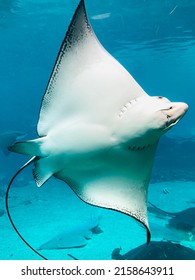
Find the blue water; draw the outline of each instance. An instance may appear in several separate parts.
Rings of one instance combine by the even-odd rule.
[[[92,1],[86,0],[87,13],[94,30],[101,43],[117,60],[121,62],[149,95],[162,95],[173,101],[183,101],[189,105],[189,110],[185,117],[167,135],[161,139],[155,160],[151,181],[153,183],[183,181],[195,182],[195,100],[194,96],[195,88],[195,22],[194,18],[195,10],[195,1],[185,0],[154,1],[150,0],[110,0],[106,1],[100,0]],[[36,127],[41,101],[62,40],[64,36],[78,2],[74,0],[0,0],[0,85],[1,106],[0,115],[0,132],[15,130],[26,133],[29,140],[36,136]],[[0,165],[1,179],[1,185],[6,186],[14,173],[25,161],[27,157],[13,154],[8,156],[1,154]],[[26,172],[21,180],[22,184],[32,180],[31,173]],[[195,188],[190,194],[189,200],[194,199],[191,194],[195,194]]]

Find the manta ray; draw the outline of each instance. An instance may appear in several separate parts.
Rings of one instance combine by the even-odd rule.
[[[195,207],[188,208],[178,212],[170,212],[163,210],[150,202],[148,203],[152,206],[149,208],[148,207],[149,212],[154,213],[157,217],[164,218],[169,218],[168,225],[168,227],[186,232],[190,232],[194,233],[195,227]]]
[[[151,96],[147,94],[124,67],[106,51],[97,38],[89,21],[86,10],[84,0],[81,0],[76,10],[60,49],[44,95],[42,101],[37,127],[38,137],[37,139],[16,143],[9,148],[12,152],[33,156],[27,164],[23,166],[21,170],[30,163],[34,164],[33,173],[35,181],[38,187],[42,186],[53,176],[65,182],[84,202],[97,206],[115,210],[127,214],[142,223],[147,228],[147,241],[151,240],[147,214],[147,190],[155,153],[159,138],[179,121],[187,111],[188,106],[184,103],[172,102],[161,96]]]

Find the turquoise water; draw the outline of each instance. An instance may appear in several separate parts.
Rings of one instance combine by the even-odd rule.
[[[174,101],[183,101],[189,105],[189,110],[185,117],[168,133],[161,139],[155,159],[151,182],[154,191],[151,195],[155,204],[171,211],[178,211],[194,205],[195,187],[195,129],[194,125],[195,115],[195,100],[194,96],[195,82],[194,76],[195,70],[195,1],[183,0],[158,1],[146,0],[130,0],[86,1],[86,6],[89,18],[95,32],[104,47],[119,61],[123,64],[149,95],[162,95]],[[37,1],[29,0],[1,0],[0,5],[0,33],[1,37],[0,52],[0,72],[1,76],[0,91],[1,101],[0,120],[0,132],[13,131],[20,131],[27,134],[27,140],[36,137],[36,127],[41,101],[62,40],[78,2],[74,0]],[[11,210],[18,227],[30,241],[36,247],[55,232],[63,227],[62,219],[64,211],[68,211],[66,215],[72,215],[78,222],[78,213],[82,212],[83,219],[89,219],[88,213],[97,216],[102,216],[101,223],[105,233],[95,236],[100,241],[76,251],[76,255],[81,258],[109,259],[111,255],[111,250],[123,243],[127,250],[145,242],[144,230],[131,224],[127,218],[108,210],[100,210],[80,202],[68,189],[66,185],[56,179],[50,180],[41,192],[35,187],[30,169],[24,171],[17,180],[10,195]],[[1,153],[0,167],[1,193],[1,209],[4,210],[4,196],[6,187],[13,174],[28,158],[24,156],[11,154],[7,156]],[[1,259],[24,258],[37,258],[14,236],[14,232],[6,221],[6,213],[1,218],[1,230],[10,235],[10,243],[6,244]],[[129,230],[136,228],[140,235],[140,239],[137,243],[133,237],[134,231],[131,231],[129,239],[119,228],[125,228],[129,222]],[[66,258],[67,252],[54,251],[45,254],[51,258]],[[94,258],[94,248],[98,248],[98,243],[107,248],[104,254],[98,253]],[[160,184],[162,199],[155,191],[154,185]],[[54,221],[47,220],[48,214],[47,210],[53,214]],[[112,242],[108,241],[113,230],[117,231]],[[115,230],[108,226],[114,219],[116,226]],[[174,198],[176,202],[171,209],[169,201]],[[51,204],[51,198],[54,194],[56,198]],[[168,195],[162,192],[168,188]],[[161,204],[165,196],[165,202],[166,206]],[[55,184],[56,192],[52,191]],[[192,241],[188,246],[193,247]],[[186,183],[189,187],[186,192]],[[21,246],[22,252],[17,248]]]

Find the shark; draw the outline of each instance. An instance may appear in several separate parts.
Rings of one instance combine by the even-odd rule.
[[[38,187],[43,186],[52,176],[65,182],[81,200],[92,205],[118,211],[128,215],[138,221],[145,226],[147,234],[147,242],[150,242],[150,232],[147,213],[147,198],[148,186],[156,150],[160,137],[177,124],[188,110],[188,105],[183,102],[172,102],[163,96],[149,96],[131,75],[111,54],[107,52],[98,39],[94,32],[88,17],[84,0],[80,0],[61,46],[42,100],[37,126],[38,138],[26,141],[18,142],[8,148],[12,152],[33,156],[21,169],[30,163],[34,164],[33,171],[34,178]]]
[[[101,228],[99,226],[99,217],[91,219],[90,219],[86,221],[76,221],[73,225],[68,227],[66,226],[64,230],[54,236],[46,242],[40,245],[38,249],[41,250],[62,249],[76,248],[80,248],[85,246],[87,245],[89,240],[91,240],[93,235],[95,234],[99,234],[103,232]]]

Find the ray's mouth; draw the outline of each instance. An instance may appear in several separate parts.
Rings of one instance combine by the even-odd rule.
[[[175,119],[171,119],[171,116],[167,115],[167,121],[165,125],[165,129],[169,128],[177,124],[182,117],[179,117]]]
[[[172,103],[173,105],[168,108],[170,109],[162,110],[162,113],[166,116],[167,120],[165,124],[165,125],[164,129],[168,129],[177,124],[183,117],[187,111],[188,109],[188,105],[184,103]]]

